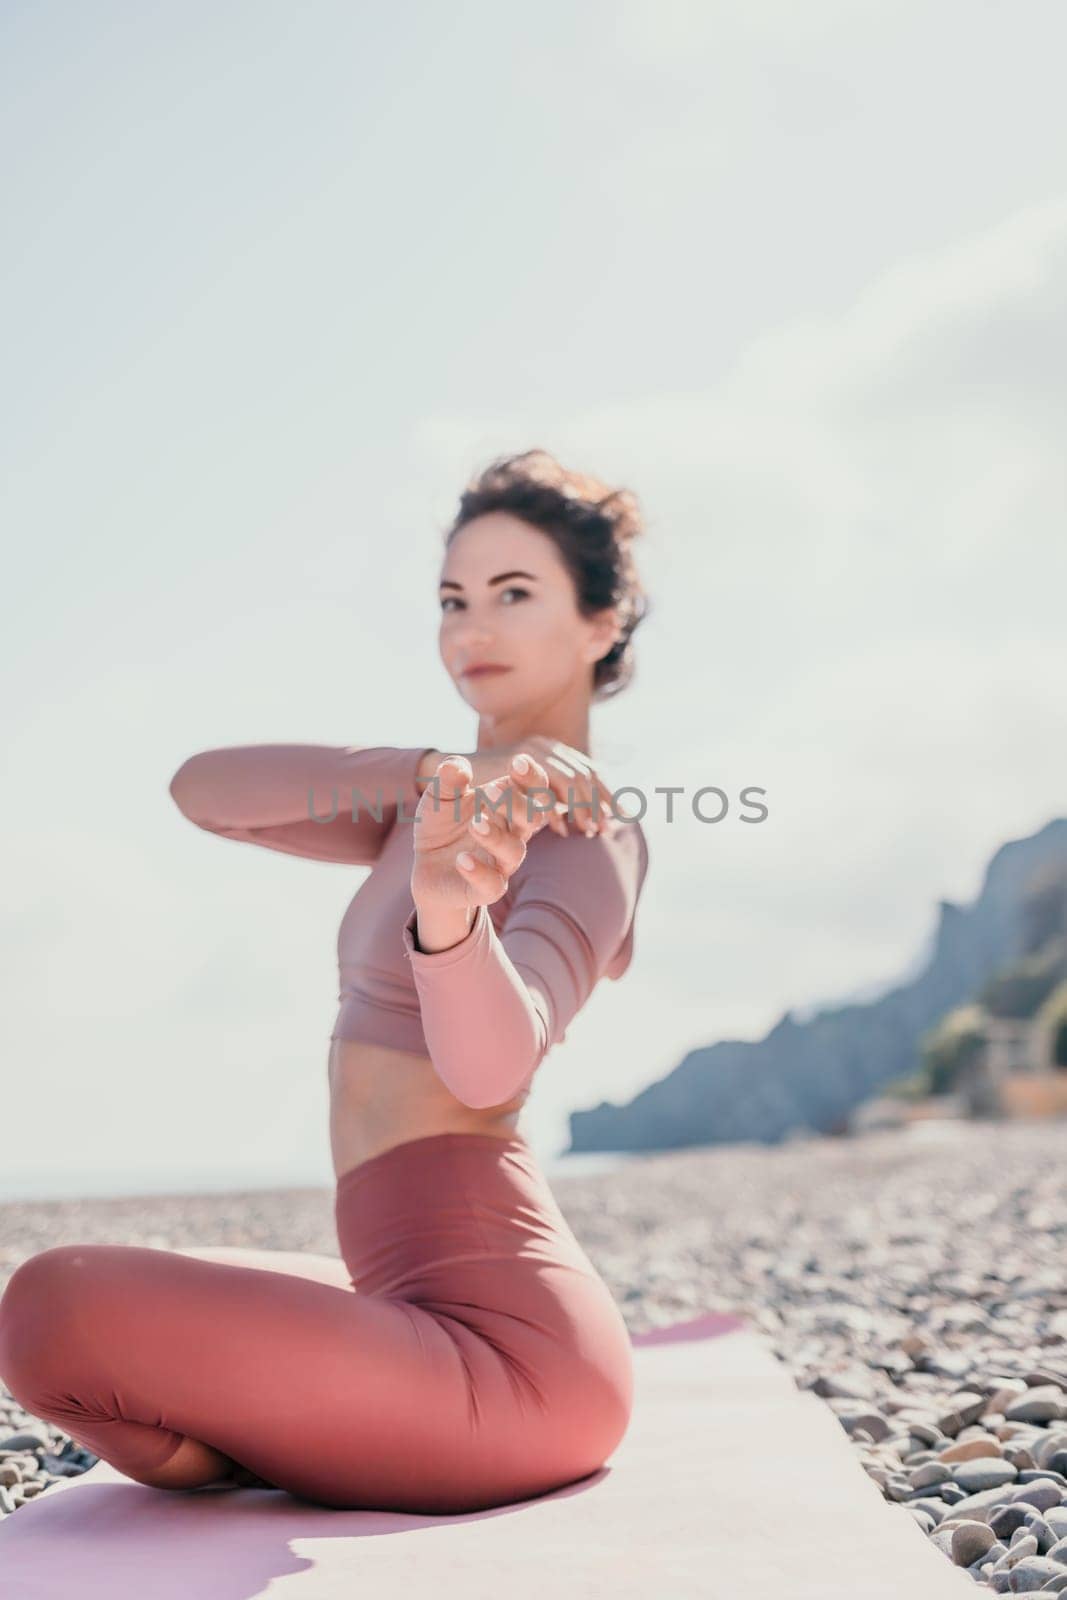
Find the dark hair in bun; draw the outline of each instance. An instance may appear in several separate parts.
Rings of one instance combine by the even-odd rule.
[[[632,634],[651,606],[635,567],[632,543],[645,529],[636,495],[626,488],[614,489],[591,476],[564,468],[547,450],[535,449],[515,455],[499,457],[469,482],[460,499],[458,512],[445,534],[446,546],[465,524],[488,512],[506,509],[547,534],[554,540],[574,580],[579,611],[585,616],[614,605],[620,617],[620,634],[610,651],[594,665],[594,700],[605,700],[622,690],[632,680],[635,665]]]

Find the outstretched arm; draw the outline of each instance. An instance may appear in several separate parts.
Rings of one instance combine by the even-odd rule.
[[[405,818],[412,818],[422,791],[419,783],[434,766],[432,748],[344,747],[289,743],[212,749],[188,757],[171,780],[169,791],[182,813],[199,827],[222,836],[313,859],[363,865],[375,862],[402,804]]]
[[[485,904],[478,904],[468,933],[448,948],[425,951],[418,946],[418,903],[402,928],[402,940],[413,972],[428,1051],[439,1076],[455,1096],[469,1106],[482,1108],[506,1102],[530,1079],[552,1046],[558,1043],[602,976],[620,977],[632,957],[634,916],[648,865],[647,847],[638,824],[616,820],[599,837],[560,836],[545,827],[535,836],[507,886],[513,898],[501,931],[498,935]],[[468,847],[479,837],[470,833]]]

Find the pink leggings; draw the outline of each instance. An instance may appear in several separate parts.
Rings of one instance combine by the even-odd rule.
[[[631,1340],[620,1311],[566,1222],[524,1137],[449,1132],[405,1142],[344,1173],[336,1183],[335,1216],[341,1255],[334,1279],[270,1266],[271,1252],[241,1253],[251,1265],[132,1245],[61,1245],[35,1254],[17,1267],[0,1302],[0,1377],[27,1412],[51,1422],[130,1477],[158,1469],[188,1435],[213,1446],[274,1486],[315,1503],[342,1508],[456,1514],[519,1501],[581,1479],[601,1467],[626,1432],[633,1406]]]

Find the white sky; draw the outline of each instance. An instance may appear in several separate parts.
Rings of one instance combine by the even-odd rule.
[[[649,522],[641,562],[656,612],[637,634],[640,682],[594,714],[594,742],[612,779],[645,787],[652,861],[630,974],[602,986],[541,1071],[524,1127],[546,1160],[564,1143],[566,1110],[629,1097],[703,1042],[764,1035],[785,1010],[891,983],[930,938],[939,897],[970,901],[993,850],[1065,811],[1064,643],[1067,366],[1066,14],[1056,0],[834,3],[432,4],[17,4],[0,12],[0,125],[4,170],[2,505],[5,542],[0,1196],[330,1181],[325,1064],[336,1001],[335,930],[365,870],[305,861],[207,836],[176,812],[166,786],[187,754],[216,745],[280,740],[472,747],[477,729],[436,656],[440,536],[466,479],[496,453],[540,445],[639,494]],[[667,813],[654,785],[723,786],[735,805],[716,827]],[[747,784],[767,789],[768,821],[743,825],[736,799]]]

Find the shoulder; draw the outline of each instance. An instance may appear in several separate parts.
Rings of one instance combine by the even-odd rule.
[[[576,832],[563,837],[545,825],[528,841],[526,856],[510,879],[506,900],[515,909],[539,903],[582,929],[596,950],[604,973],[613,979],[622,976],[632,960],[636,913],[648,867],[648,842],[639,822],[614,820],[605,833],[589,838]]]
[[[533,881],[576,885],[584,893],[593,885],[602,886],[614,880],[622,887],[639,891],[648,867],[648,844],[640,823],[615,819],[605,833],[589,838],[577,831],[563,837],[545,824],[528,843],[525,859],[512,875],[511,884],[515,888]]]

